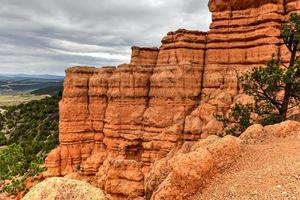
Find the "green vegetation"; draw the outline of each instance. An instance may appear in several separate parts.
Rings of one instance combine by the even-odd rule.
[[[25,157],[23,149],[19,146],[15,144],[13,144],[1,150],[0,157],[0,179],[2,180],[9,179],[17,175],[23,170],[25,162]]]
[[[227,115],[229,116],[227,117],[220,115],[216,115],[215,113],[215,118],[219,121],[223,122],[225,128],[225,135],[229,135],[238,136],[246,130],[249,126],[253,125],[253,121],[254,121],[251,117],[251,113],[254,111],[253,106],[249,104],[245,105],[240,104],[236,104],[231,108],[231,112]]]
[[[25,168],[26,161],[27,163],[23,148],[16,144],[13,144],[6,147],[0,151],[0,192],[7,192],[10,194],[16,194],[19,192],[25,192],[24,182],[28,177],[32,177],[42,172],[46,169],[40,166],[43,162],[46,154],[39,154],[34,161],[31,161],[29,168]],[[10,182],[6,183],[5,184],[5,180]]]
[[[250,96],[254,97],[256,103],[252,105],[242,105],[238,104],[234,106],[228,116],[222,116],[216,115],[217,119],[223,122],[226,128],[226,134],[240,135],[244,130],[255,122],[264,125],[268,125],[278,123],[286,120],[288,111],[293,108],[299,106],[300,98],[300,61],[297,57],[297,52],[300,51],[300,16],[295,13],[291,14],[290,19],[287,23],[283,25],[282,34],[283,41],[290,52],[290,60],[288,65],[285,65],[280,58],[276,59],[273,57],[265,67],[257,67],[239,77],[239,80],[245,93]]]
[[[0,192],[3,191],[14,194],[24,190],[23,182],[30,176],[33,176],[45,170],[39,166],[42,164],[47,153],[58,145],[58,103],[60,99],[60,94],[52,97],[47,97],[40,100],[35,100],[27,103],[14,106],[5,106],[1,108],[5,110],[0,116],[0,130],[2,130],[0,133],[0,150]],[[3,180],[10,180],[9,184],[4,184]]]
[[[0,106],[13,106],[18,105],[22,103],[26,103],[34,100],[38,100],[42,99],[46,97],[49,97],[49,95],[42,95],[24,94],[18,94],[12,95],[14,94],[9,94],[5,95],[4,94],[0,95]]]
[[[31,92],[31,94],[38,95],[51,95],[51,96],[59,94],[58,93],[58,91],[61,91],[63,86],[61,85],[57,85],[59,86],[51,86],[35,90]]]

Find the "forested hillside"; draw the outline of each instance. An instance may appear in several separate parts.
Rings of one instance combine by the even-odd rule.
[[[9,106],[3,107],[0,116],[0,130],[1,128],[0,137],[0,191],[6,191],[10,193],[15,193],[23,189],[22,183],[27,177],[44,170],[38,167],[38,164],[43,162],[44,157],[47,153],[58,145],[58,104],[61,94],[45,98],[41,100],[37,100],[15,106]],[[8,179],[13,180],[11,184],[5,185],[2,181]]]

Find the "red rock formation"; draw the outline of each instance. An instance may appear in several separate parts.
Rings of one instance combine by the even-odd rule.
[[[185,143],[178,151],[174,150],[166,157],[156,162],[146,177],[145,184],[146,195],[147,199],[155,200],[166,199],[170,200],[179,198],[181,199],[190,196],[204,186],[205,181],[217,171],[228,167],[236,160],[240,150],[240,139],[231,136],[227,136],[221,139],[216,136],[211,136],[204,140],[193,143]]]
[[[149,102],[148,107],[145,111],[143,117],[143,149],[145,150],[142,156],[142,161],[147,165],[159,158],[163,157],[179,142],[184,138],[194,140],[200,137],[200,132],[193,134],[183,134],[184,121],[186,117],[198,104],[201,88],[204,60],[204,54],[206,34],[201,32],[194,31],[178,30],[179,31],[167,33],[169,34],[162,39],[162,45],[158,54],[157,62],[150,80]]]
[[[129,197],[126,185],[136,185],[132,192],[137,196],[143,196],[142,187],[144,179],[128,178],[118,170],[132,170],[137,173],[148,174],[151,164],[167,155],[171,150],[187,141],[194,141],[212,134],[219,134],[222,130],[222,124],[214,119],[213,112],[225,113],[234,102],[251,101],[244,96],[239,89],[236,77],[236,73],[242,72],[259,65],[263,65],[273,56],[281,56],[287,63],[288,53],[280,38],[280,26],[290,12],[298,9],[299,5],[296,0],[210,0],[209,5],[213,20],[210,31],[206,33],[197,31],[180,30],[168,33],[162,40],[161,48],[148,48],[132,47],[132,53],[131,62],[117,67],[105,67],[101,68],[87,67],[74,67],[66,70],[63,98],[60,104],[60,146],[49,154],[46,163],[48,170],[45,176],[61,176],[81,168],[83,174],[93,176],[98,173],[99,185],[118,199]]]
[[[103,189],[114,197],[120,199],[133,199],[144,195],[144,183],[143,185],[144,175],[142,171],[141,172],[142,163],[133,160],[115,159],[107,159],[104,163],[99,169],[97,175],[99,187]]]

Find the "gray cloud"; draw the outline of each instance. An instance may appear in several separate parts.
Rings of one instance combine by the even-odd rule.
[[[208,0],[94,0],[87,0],[83,1],[71,0],[0,0],[0,73],[26,73],[41,74],[45,73],[56,74],[63,74],[65,68],[72,65],[92,65],[96,66],[113,65],[129,62],[130,56],[130,47],[134,45],[141,46],[159,46],[161,38],[168,32],[181,28],[201,30],[207,30],[211,19],[207,6]]]

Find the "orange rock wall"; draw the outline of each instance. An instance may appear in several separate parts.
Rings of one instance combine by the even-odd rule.
[[[132,185],[131,192],[137,196],[143,196],[141,189],[143,182],[143,177],[127,176],[118,174],[118,169],[129,169],[135,172],[140,170],[146,175],[152,163],[164,157],[175,147],[186,141],[194,141],[211,134],[218,134],[222,129],[222,124],[214,119],[213,112],[225,113],[234,102],[248,100],[240,91],[235,74],[248,70],[253,66],[264,65],[273,55],[282,57],[284,61],[288,63],[288,53],[280,38],[280,28],[290,12],[298,9],[298,1],[293,0],[210,0],[209,5],[213,21],[208,32],[180,30],[168,33],[162,40],[161,48],[146,48],[132,47],[131,64],[124,64],[117,67],[105,67],[101,68],[87,67],[74,67],[66,70],[63,98],[60,103],[60,146],[49,154],[46,163],[48,170],[45,176],[61,176],[80,169],[86,175],[98,175],[99,185],[118,199],[126,199],[129,195],[125,185]],[[105,174],[104,171],[111,171],[112,174]]]

